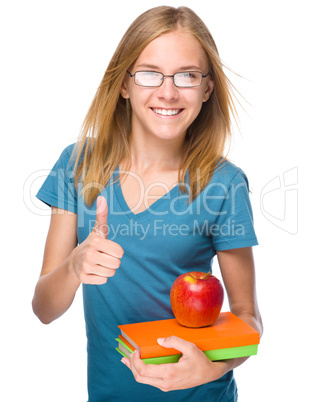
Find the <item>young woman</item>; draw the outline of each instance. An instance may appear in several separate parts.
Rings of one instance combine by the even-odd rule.
[[[82,283],[88,345],[88,383],[89,401],[237,401],[237,389],[232,370],[244,362],[246,358],[212,362],[194,345],[174,336],[158,341],[164,347],[173,347],[181,351],[182,357],[177,364],[145,365],[137,353],[121,360],[115,349],[119,324],[173,318],[169,297],[171,285],[180,274],[194,270],[206,272],[210,270],[212,258],[217,255],[231,311],[262,333],[262,324],[257,304],[252,246],[257,244],[248,192],[248,183],[244,172],[224,158],[224,149],[230,133],[230,115],[234,112],[229,83],[224,73],[215,44],[207,28],[195,13],[187,8],[157,7],[142,14],[129,28],[119,45],[101,82],[84,123],[82,136],[77,144],[66,147],[37,195],[43,201],[52,207],[52,216],[45,249],[43,265],[33,300],[34,312],[42,322],[49,323],[63,314],[71,305],[78,288]]]

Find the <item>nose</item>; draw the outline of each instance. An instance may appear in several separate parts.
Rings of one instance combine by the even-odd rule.
[[[160,98],[169,99],[176,99],[178,96],[178,88],[174,85],[174,81],[172,76],[164,76],[164,80],[162,84],[158,89],[158,95]]]

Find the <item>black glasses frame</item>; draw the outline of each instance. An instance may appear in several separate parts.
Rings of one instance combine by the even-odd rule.
[[[164,74],[157,71],[148,70],[138,71],[137,71],[133,74],[132,74],[127,70],[128,75],[132,78],[134,78],[134,83],[138,86],[150,88],[155,88],[159,87],[163,84],[164,80],[164,79],[168,77],[173,78],[174,85],[179,88],[194,88],[202,85],[203,79],[207,77],[210,73],[210,72],[204,75],[200,72],[198,71],[194,71],[178,72],[172,75],[164,75]],[[160,85],[154,86],[147,86],[139,84],[136,81],[136,74],[140,72],[152,72],[163,75],[162,76],[162,81]],[[201,74],[201,80],[200,84],[193,86],[182,86],[176,85],[175,80],[175,78],[176,74],[187,73],[185,72],[196,73]]]

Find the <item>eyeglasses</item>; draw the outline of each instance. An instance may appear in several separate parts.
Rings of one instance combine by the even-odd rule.
[[[205,76],[200,72],[193,71],[179,72],[172,75],[164,75],[163,73],[152,71],[138,71],[132,74],[128,71],[127,72],[131,78],[132,76],[136,85],[144,87],[160,87],[163,83],[165,78],[169,77],[173,78],[174,85],[177,87],[184,88],[196,87],[201,85],[203,79],[209,75],[209,71]]]

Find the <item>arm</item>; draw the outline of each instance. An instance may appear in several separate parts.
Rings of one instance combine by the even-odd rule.
[[[49,323],[59,317],[69,308],[73,301],[76,292],[81,282],[72,272],[70,268],[70,254],[77,245],[77,235],[76,231],[77,225],[77,215],[54,207],[52,208],[51,220],[46,242],[44,253],[43,263],[40,277],[36,286],[32,303],[33,311],[43,323]]]
[[[218,251],[217,255],[223,280],[227,293],[231,312],[232,312],[259,332],[261,338],[263,331],[263,325],[258,306],[256,293],[255,276],[255,268],[252,247],[222,251]],[[244,358],[232,359],[224,361],[227,363],[226,372],[237,367],[249,358],[247,357]]]
[[[145,365],[136,351],[131,358],[123,358],[122,362],[131,369],[135,378],[138,382],[149,384],[157,387],[164,391],[189,388],[219,379],[226,373],[244,362],[247,358],[232,359],[216,362],[211,362],[194,344],[185,341],[176,337],[171,337],[158,341],[163,347],[172,347],[181,351],[182,355],[178,363],[173,364],[153,365]],[[255,281],[253,257],[251,248],[244,248],[218,252],[218,257],[219,263],[229,300],[231,311],[257,330],[262,334],[262,323],[257,303],[255,291]],[[195,365],[197,368],[196,372],[194,369]]]
[[[52,214],[44,254],[43,264],[40,277],[36,286],[32,304],[34,312],[43,323],[49,323],[61,316],[70,306],[81,283],[100,285],[106,283],[109,277],[113,276],[120,265],[120,260],[123,254],[123,250],[120,245],[107,239],[107,215],[108,211],[106,200],[100,196],[100,201],[95,226],[87,239],[77,247],[77,215],[57,208],[52,207]]]

